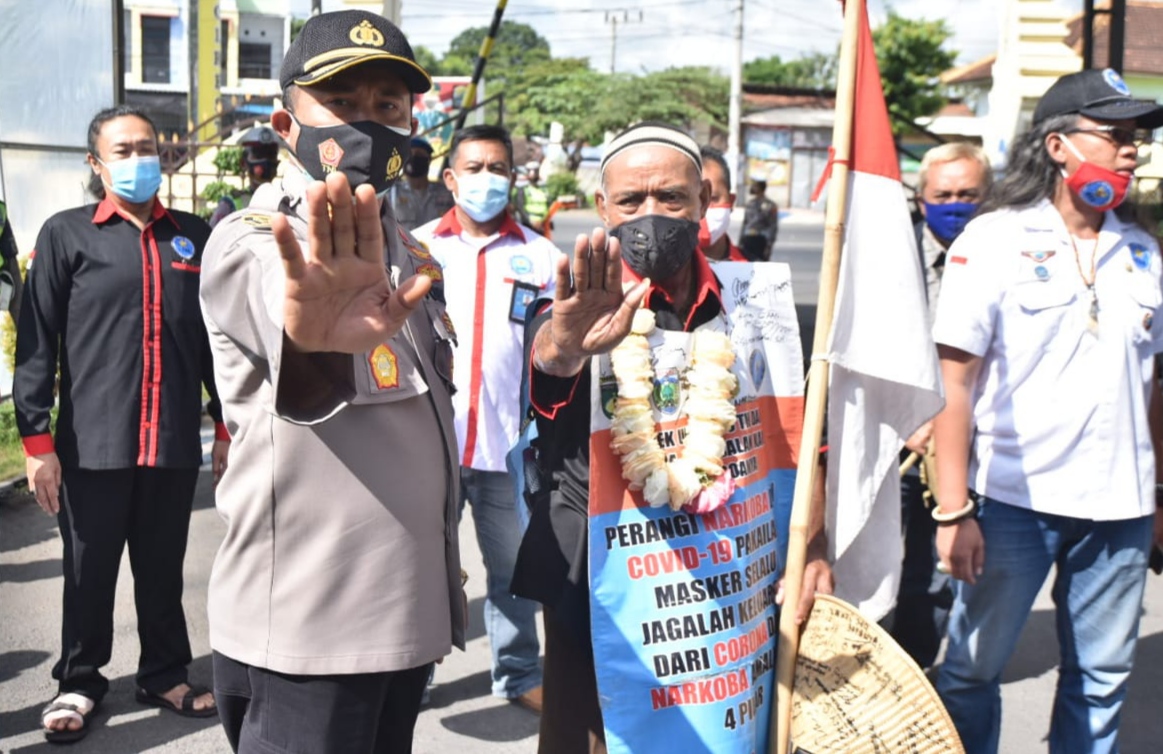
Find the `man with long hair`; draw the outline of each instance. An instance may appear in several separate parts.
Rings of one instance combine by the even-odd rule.
[[[1030,130],[1016,139],[1005,177],[950,250],[934,327],[948,403],[935,422],[939,509],[934,511],[939,556],[957,582],[949,629],[949,645],[937,686],[969,753],[997,752],[1000,726],[1000,676],[1052,565],[1061,659],[1049,739],[1050,752],[1114,752],[1136,642],[1149,548],[1163,531],[1157,523],[1155,450],[1160,440],[1160,393],[1153,376],[1154,356],[1163,350],[1161,263],[1155,238],[1116,210],[1127,194],[1137,160],[1137,130],[1163,126],[1163,107],[1136,100],[1115,71],[1089,70],[1059,78],[1037,105]]]

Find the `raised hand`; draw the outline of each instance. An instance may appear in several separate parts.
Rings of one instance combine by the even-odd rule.
[[[650,285],[648,278],[624,293],[622,283],[622,266],[618,239],[610,239],[602,229],[596,229],[590,236],[578,235],[572,259],[564,257],[558,264],[555,298],[551,319],[537,334],[534,348],[538,367],[546,373],[561,376],[572,376],[578,372],[589,357],[610,351],[628,334],[635,310],[639,307]]]
[[[352,195],[347,178],[339,172],[307,189],[308,247],[305,254],[284,216],[277,214],[272,218],[272,230],[285,266],[286,284],[284,307],[284,332],[293,346],[303,352],[361,353],[375,348],[401,329],[409,315],[429,291],[431,283],[426,276],[414,276],[392,290],[385,265],[383,233],[374,188],[363,184]]]

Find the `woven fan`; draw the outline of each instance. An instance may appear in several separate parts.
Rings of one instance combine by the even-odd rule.
[[[792,751],[802,754],[964,754],[964,749],[948,713],[920,668],[879,626],[868,621],[850,605],[832,597],[818,595],[800,641],[792,703]]]

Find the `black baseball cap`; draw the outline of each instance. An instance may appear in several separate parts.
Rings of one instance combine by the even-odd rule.
[[[288,49],[281,65],[279,78],[281,87],[285,90],[289,85],[310,86],[362,63],[379,60],[390,61],[413,93],[427,92],[431,87],[431,76],[416,62],[412,48],[399,28],[382,16],[362,10],[345,10],[317,15],[308,20]]]
[[[1152,101],[1138,100],[1132,97],[1128,87],[1118,72],[1108,69],[1090,69],[1062,76],[1050,87],[1035,108],[1033,122],[1037,124],[1050,117],[1069,114],[1078,114],[1100,121],[1133,120],[1137,128],[1156,129],[1163,125],[1163,107]]]

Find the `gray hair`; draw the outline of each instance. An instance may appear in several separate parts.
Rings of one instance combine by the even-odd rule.
[[[983,193],[988,193],[992,180],[992,174],[990,162],[982,148],[970,142],[960,141],[955,141],[939,145],[929,150],[924,155],[919,166],[918,177],[917,195],[923,195],[927,183],[929,170],[934,166],[965,159],[977,161],[983,172]]]
[[[978,214],[1005,208],[1025,207],[1044,199],[1052,199],[1061,178],[1061,166],[1050,157],[1045,144],[1046,139],[1049,135],[1069,130],[1077,126],[1080,117],[1077,113],[1049,117],[1032,127],[1015,139],[1009,155],[1005,176],[987,197]]]

